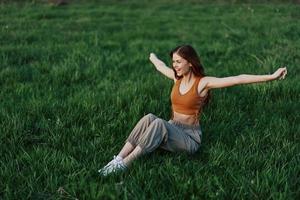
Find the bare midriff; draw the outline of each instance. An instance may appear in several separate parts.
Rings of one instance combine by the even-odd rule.
[[[183,124],[192,125],[199,125],[199,119],[196,119],[195,121],[195,115],[188,115],[180,113],[175,112],[174,110],[173,113],[173,120],[176,121],[177,121]]]

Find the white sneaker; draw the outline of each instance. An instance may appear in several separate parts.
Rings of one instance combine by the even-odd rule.
[[[101,169],[97,171],[103,176],[106,176],[111,173],[114,173],[119,171],[123,171],[127,169],[126,165],[124,164],[123,159],[119,156],[114,156],[113,160],[112,160],[106,165]]]
[[[108,167],[113,164],[123,159],[121,158],[123,157],[117,156],[114,155],[112,160],[106,165],[101,169],[97,171],[100,172],[100,170],[101,170]]]

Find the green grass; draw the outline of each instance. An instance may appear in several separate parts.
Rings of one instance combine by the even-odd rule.
[[[300,52],[300,6],[292,4],[255,4],[197,3],[190,1],[183,3],[168,1],[140,2],[132,1],[73,4],[62,7],[56,7],[43,4],[0,4],[0,132],[1,145],[0,176],[0,198],[7,199],[205,199],[300,199],[300,157],[299,114],[300,84],[299,80]],[[199,52],[207,74],[219,77],[243,74],[268,74],[284,64],[288,69],[286,80],[214,90],[212,100],[200,119],[204,138],[201,149],[194,156],[158,150],[137,160],[126,173],[103,178],[96,171],[105,164],[119,151],[128,135],[140,118],[150,112],[164,119],[170,119],[170,102],[169,98],[172,82],[158,73],[148,59],[149,53],[154,52],[169,65],[168,51],[180,44],[191,44]]]

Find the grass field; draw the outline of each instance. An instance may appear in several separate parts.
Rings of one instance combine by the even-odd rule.
[[[0,120],[1,126],[0,199],[232,199],[300,199],[300,118],[299,114],[300,84],[299,78],[300,66],[300,6],[293,4],[240,4],[184,2],[167,0],[150,2],[134,0],[110,3],[106,1],[99,3],[74,3],[67,6],[57,7],[44,4],[0,4]],[[169,51],[179,44],[191,44],[200,53],[207,75],[220,77],[244,74],[269,74],[285,64],[289,70],[285,80],[213,90],[211,103],[205,110],[200,120],[204,137],[200,150],[194,156],[158,150],[137,160],[127,172],[104,178],[98,175],[97,170],[108,162],[119,151],[132,128],[143,115],[152,113],[166,120],[170,118],[170,90],[173,82],[158,73],[148,59],[150,52],[155,52],[161,59],[170,65]]]

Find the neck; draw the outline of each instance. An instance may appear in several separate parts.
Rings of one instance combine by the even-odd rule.
[[[188,83],[193,80],[195,76],[194,75],[192,71],[189,71],[187,74],[183,75],[182,82],[186,83],[184,84]]]

